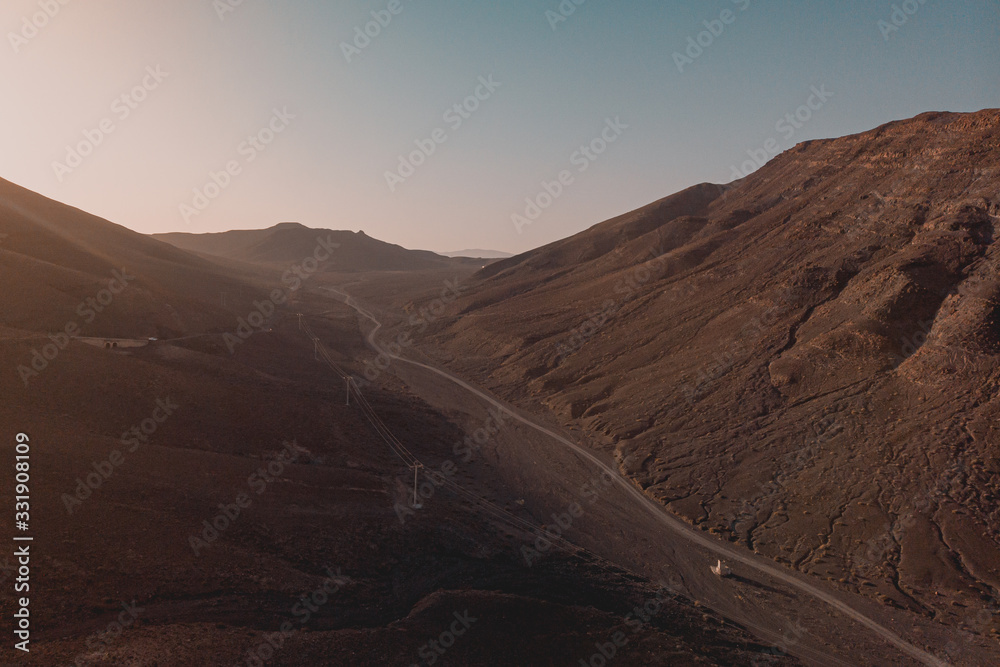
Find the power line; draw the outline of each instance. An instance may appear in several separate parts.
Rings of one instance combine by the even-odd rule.
[[[416,502],[419,469],[428,467],[400,441],[378,415],[358,386],[353,377],[334,361],[326,347],[314,333],[303,315],[299,315],[300,328],[312,339],[316,350],[329,367],[347,383],[348,401],[352,389],[359,409],[378,434],[394,454],[401,459],[406,466],[414,470],[414,507],[419,508]],[[574,554],[586,554],[594,561],[594,565],[612,573],[617,573],[621,570],[597,554],[570,541],[561,535],[555,535],[541,526],[520,517],[440,474],[442,484],[459,495],[477,504],[501,520],[522,531],[538,535]]]

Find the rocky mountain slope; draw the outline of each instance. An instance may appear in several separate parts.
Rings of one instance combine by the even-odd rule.
[[[29,333],[57,333],[74,323],[82,336],[165,337],[230,326],[234,318],[229,310],[247,312],[251,302],[265,293],[258,276],[250,271],[228,268],[63,204],[48,199],[0,179],[0,320],[0,330],[17,337]]]
[[[544,404],[565,423],[584,427],[638,485],[688,521],[804,571],[983,634],[995,631],[1000,577],[1000,445],[998,428],[1000,364],[1000,111],[969,114],[929,113],[854,136],[800,144],[741,181],[726,186],[700,185],[551,245],[488,266],[460,302],[461,315],[434,324],[436,348],[452,367],[527,405]]]

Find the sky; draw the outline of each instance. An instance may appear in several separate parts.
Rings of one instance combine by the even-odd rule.
[[[170,0],[4,0],[1,12],[0,78],[2,82],[0,177],[143,233],[178,231],[202,233],[267,227],[291,220],[311,227],[354,230],[411,248],[447,251],[474,248],[521,252],[567,236],[700,182],[728,183],[801,141],[856,133],[927,111],[969,111],[1000,107],[1000,4],[995,0],[703,0],[507,0],[496,2],[461,0]]]

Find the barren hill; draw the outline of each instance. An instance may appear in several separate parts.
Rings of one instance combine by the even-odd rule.
[[[854,136],[799,144],[743,180],[725,186],[701,185],[537,250],[490,265],[460,303],[462,314],[436,326],[436,343],[453,367],[528,405],[545,404],[564,422],[594,434],[623,471],[649,494],[692,523],[805,572],[983,633],[994,628],[1000,581],[1000,446],[997,419],[1000,414],[1000,245],[1000,111],[988,110],[973,114],[929,113]]]
[[[677,664],[746,664],[775,650],[725,618],[622,570],[559,552],[529,570],[517,557],[528,536],[443,489],[423,516],[403,523],[394,506],[409,497],[410,471],[394,457],[354,401],[345,406],[341,380],[317,361],[317,349],[288,310],[280,309],[241,344],[230,349],[223,338],[280,279],[280,269],[201,257],[2,182],[0,192],[0,416],[10,443],[23,431],[30,439],[32,644],[27,657],[8,646],[0,650],[0,664],[251,664],[412,664],[460,613],[472,624],[468,639],[449,652],[449,660],[466,665],[526,664],[524,655],[543,663],[590,655],[624,627],[631,609],[655,598],[660,613],[629,639],[634,656],[670,654]],[[422,456],[436,456],[441,447],[464,438],[465,419],[435,410],[397,383],[367,393],[383,424]],[[354,312],[318,290],[319,276],[296,293],[296,304],[341,363],[360,374],[371,357]],[[464,483],[495,503],[513,507],[517,499],[488,472],[462,471]],[[284,267],[304,264],[317,248],[316,230],[306,231],[301,245],[270,243]],[[85,337],[160,337],[147,345],[93,346],[64,336],[70,323]],[[344,249],[382,248],[366,258],[420,262],[422,256],[362,238]],[[0,584],[11,588],[16,571],[11,555],[0,559]],[[14,475],[0,477],[0,494],[14,497]],[[3,594],[0,613],[12,619],[17,600]],[[453,279],[453,265],[445,265],[424,281]],[[776,656],[781,664],[800,664],[789,656]]]
[[[61,332],[68,323],[76,323],[83,334],[125,337],[170,336],[231,325],[233,317],[223,306],[222,294],[240,295],[247,304],[259,293],[253,286],[259,279],[251,274],[230,269],[66,205],[48,199],[6,181],[0,182],[0,284],[0,327],[31,332]],[[236,307],[235,297],[229,303]]]
[[[330,240],[339,246],[338,258],[324,269],[340,271],[358,271],[362,270],[391,271],[432,269],[455,265],[469,264],[469,260],[447,258],[428,251],[411,250],[371,238],[362,231],[354,232],[309,228],[297,223],[282,223],[273,227],[259,230],[238,230],[209,234],[172,233],[153,235],[158,239],[189,251],[248,262],[271,264],[285,264],[299,260],[313,251],[319,237]]]

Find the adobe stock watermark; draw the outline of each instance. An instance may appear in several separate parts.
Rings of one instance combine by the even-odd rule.
[[[69,515],[95,492],[101,488],[125,462],[125,454],[119,449],[115,449],[102,461],[92,463],[92,470],[84,479],[76,478],[77,485],[73,495],[64,493],[61,498]],[[149,417],[122,434],[120,442],[126,453],[131,454],[137,451],[140,446],[149,443],[150,439],[164,422],[179,408],[178,404],[172,402],[171,397],[156,400],[156,406]]]
[[[213,0],[212,5],[220,21],[225,21],[227,15],[233,13],[244,4],[245,0]]]
[[[417,504],[412,499],[406,486],[400,483],[401,490],[408,495],[406,504],[396,502],[393,508],[402,526],[419,510],[426,508],[428,502],[436,493],[437,489],[447,484],[448,480],[457,474],[459,468],[453,460],[447,459],[435,470],[424,469],[425,480],[417,486],[415,493]],[[510,414],[503,410],[491,407],[488,411],[490,418],[479,428],[454,445],[453,452],[457,456],[461,456],[463,464],[471,463],[482,447],[495,438],[503,429]]]
[[[892,4],[892,11],[888,20],[883,19],[878,21],[877,25],[883,37],[885,42],[889,42],[893,34],[899,31],[902,27],[908,23],[911,17],[915,15],[929,0],[904,0],[901,4]]]
[[[202,550],[208,548],[218,540],[219,536],[235,523],[242,513],[252,505],[253,499],[246,493],[239,493],[231,504],[218,504],[219,513],[210,520],[203,520],[200,536],[193,534],[189,535],[189,543],[195,555],[199,556]],[[264,493],[270,484],[276,481],[284,473],[286,466],[291,465],[299,458],[300,450],[294,441],[285,445],[284,449],[275,455],[273,459],[253,473],[247,479],[247,486],[258,496]]]
[[[542,213],[553,205],[565,192],[567,188],[575,183],[575,176],[571,170],[567,169],[559,172],[553,181],[541,181],[541,191],[533,197],[526,198],[525,202],[526,206],[522,213],[512,213],[511,221],[518,234],[522,234],[524,227],[529,226],[539,219]],[[613,120],[609,118],[605,120],[605,125],[597,137],[579,147],[569,158],[570,165],[575,167],[578,174],[586,172],[622,135],[629,126],[621,121],[618,115]]]
[[[395,356],[400,356],[403,350],[412,346],[414,342],[411,334],[414,330],[418,335],[425,333],[430,325],[445,315],[448,305],[456,301],[467,288],[456,278],[452,280],[446,280],[438,298],[410,313],[406,329],[398,333],[396,339],[385,345],[386,350],[381,352],[372,360],[365,360],[363,377],[351,376],[358,390],[369,387],[382,373],[390,367]]]
[[[43,346],[40,352],[36,347],[31,350],[31,359],[28,365],[19,365],[17,371],[25,387],[29,386],[29,380],[36,377],[50,365],[69,344],[71,338],[78,336],[81,332],[80,324],[75,320],[70,320],[64,327],[62,332],[48,335],[50,343]],[[131,275],[124,269],[114,271],[106,289],[102,289],[93,297],[89,297],[80,302],[76,310],[77,315],[87,324],[92,323],[98,315],[112,304],[116,296],[122,293],[136,277]]]
[[[52,161],[52,167],[58,181],[62,183],[66,177],[82,165],[85,159],[94,153],[97,148],[103,144],[106,138],[118,129],[120,123],[126,121],[169,76],[169,72],[164,72],[159,65],[146,67],[143,79],[128,91],[116,97],[110,106],[111,115],[100,120],[96,127],[83,130],[83,139],[72,145],[66,145],[64,162]]]
[[[908,336],[900,336],[901,347],[898,353],[894,352],[889,355],[891,367],[895,370],[911,356],[915,354],[926,342],[933,326],[933,320],[921,320],[916,323],[916,329]]]
[[[723,9],[717,19],[702,21],[706,30],[700,32],[695,36],[688,36],[687,41],[687,46],[684,52],[675,51],[672,56],[679,72],[683,74],[685,66],[693,65],[695,61],[723,35],[727,28],[735,23],[739,15],[731,9]],[[731,0],[741,12],[745,11],[751,6],[751,0]]]
[[[586,3],[587,0],[562,0],[557,7],[555,11],[549,9],[545,13],[545,17],[554,33],[557,29],[558,25],[567,21],[576,11],[578,7]]]
[[[741,328],[737,337],[729,342],[722,350],[713,352],[710,362],[700,368],[695,379],[684,378],[681,389],[690,406],[694,406],[707,391],[710,385],[731,371],[741,358],[748,357],[750,347],[745,341],[752,342],[760,339],[784,316],[799,305],[801,295],[792,287],[784,287],[779,293],[773,304],[761,315],[752,319]]]
[[[16,33],[12,31],[8,33],[8,39],[15,54],[19,54],[21,49],[37,36],[61,11],[72,0],[38,0],[37,5],[41,10],[22,17],[20,30]]]
[[[421,667],[425,665],[434,665],[456,643],[457,639],[465,635],[472,626],[478,619],[470,615],[469,611],[460,612],[453,612],[453,620],[445,631],[435,638],[430,640],[418,649],[418,655],[423,661],[411,664],[411,667]]]
[[[90,635],[85,639],[84,644],[91,653],[80,653],[73,660],[74,667],[82,667],[93,664],[95,660],[106,659],[109,646],[119,639],[125,631],[134,625],[139,618],[139,614],[145,611],[145,608],[139,607],[134,599],[131,604],[122,602],[120,606],[124,610],[118,614],[117,620],[109,623],[105,628]]]
[[[559,342],[556,347],[556,363],[560,362],[565,358],[581,349],[585,343],[615,317],[625,303],[638,293],[639,288],[661,277],[667,270],[667,261],[664,257],[666,250],[661,241],[660,245],[649,248],[643,258],[647,257],[615,284],[612,292],[618,297],[606,299],[599,309],[592,311],[584,322],[570,331],[570,336],[563,342]]]
[[[201,215],[232,183],[234,178],[243,173],[244,166],[255,161],[275,141],[276,137],[285,131],[296,116],[290,113],[287,107],[273,109],[271,118],[260,130],[249,136],[237,146],[236,151],[239,157],[227,161],[220,172],[209,171],[209,179],[203,186],[194,188],[192,201],[179,204],[179,214],[186,224],[190,225],[192,218]]]
[[[584,516],[586,507],[580,502],[574,501],[567,506],[565,512],[551,515],[553,521],[553,525],[544,525],[536,529],[535,536],[532,546],[522,545],[521,550],[526,566],[531,567],[539,560],[560,540],[564,539],[564,535],[573,525],[576,520]],[[615,479],[608,471],[602,471],[599,475],[589,480],[581,486],[579,494],[580,499],[586,502],[587,506],[592,506],[596,503],[606,490],[614,485]]]
[[[668,602],[674,600],[679,594],[679,585],[672,580],[671,583],[661,583],[660,588],[640,605],[636,605],[625,617],[625,623],[628,627],[633,637],[645,631],[666,606]],[[595,642],[594,647],[596,651],[587,658],[581,658],[577,664],[581,667],[605,667],[627,647],[630,637],[623,631],[613,632],[606,642]]]
[[[740,509],[729,523],[729,530],[735,534],[743,523],[755,521],[758,514],[774,496],[784,491],[788,482],[807,468],[817,462],[826,445],[846,430],[839,413],[832,416],[826,416],[810,424],[810,431],[806,435],[803,443],[783,456],[771,478],[764,483],[758,483],[755,495],[751,498],[744,498]],[[750,525],[748,532],[752,532],[754,525]]]
[[[861,561],[856,565],[860,574],[867,577],[875,577],[880,573],[880,569],[889,562],[889,552],[901,548],[903,534],[919,523],[919,515],[933,515],[934,509],[950,496],[953,486],[968,474],[970,468],[964,454],[951,462],[936,479],[932,487],[911,497],[906,505],[900,505],[895,519],[890,518],[878,532],[864,544]]]
[[[402,0],[389,0],[384,10],[371,10],[372,20],[361,26],[354,26],[354,36],[351,42],[342,41],[340,47],[348,64],[356,57],[361,55],[371,44],[373,39],[377,38],[392,23],[393,19],[404,11],[405,7]]]
[[[299,626],[303,626],[345,586],[351,583],[351,578],[342,575],[339,567],[335,573],[329,565],[325,570],[326,577],[321,585],[311,592],[301,596],[291,608],[290,613]],[[264,635],[264,641],[246,652],[243,664],[247,667],[261,667],[275,656],[276,652],[282,649],[286,640],[295,635],[298,631],[293,620],[287,619],[281,625],[278,631]]]
[[[785,142],[790,142],[797,132],[803,128],[825,105],[835,94],[826,89],[825,84],[818,87],[812,85],[807,101],[792,112],[787,113],[776,122],[775,131],[782,135]],[[731,177],[735,180],[744,178],[766,164],[772,158],[790,146],[783,147],[780,140],[772,137],[765,141],[759,149],[750,149],[746,151],[750,159],[742,163],[740,167],[732,166]]]
[[[984,636],[990,636],[994,639],[1000,638],[1000,626],[998,622],[1000,618],[1000,609],[995,602],[984,602],[985,606],[978,609],[969,609],[963,612],[965,628],[960,632],[970,644],[976,635]],[[961,657],[961,645],[954,640],[949,642],[937,655],[958,664],[958,661]]]
[[[796,609],[795,618],[782,628],[781,635],[776,645],[764,651],[765,657],[751,659],[751,667],[767,667],[775,664],[771,658],[788,657],[794,649],[806,635],[807,631],[801,620],[798,610]]]
[[[437,151],[438,147],[449,140],[449,131],[440,127],[434,129],[427,138],[414,140],[416,149],[407,154],[398,156],[397,171],[386,171],[384,175],[388,188],[394,194],[398,186],[406,182]],[[462,101],[451,106],[443,113],[442,118],[452,132],[458,131],[486,101],[492,97],[502,84],[494,80],[494,74],[485,77],[480,75],[476,89]]]
[[[230,354],[234,354],[238,345],[242,345],[257,332],[265,330],[269,321],[274,315],[278,306],[285,304],[290,296],[302,288],[305,282],[318,271],[323,264],[331,260],[335,251],[341,245],[332,241],[332,234],[325,239],[318,237],[313,253],[289,268],[282,274],[282,282],[288,290],[277,288],[272,290],[267,299],[260,301],[254,301],[254,309],[245,317],[238,318],[235,333],[226,332],[222,337]]]

